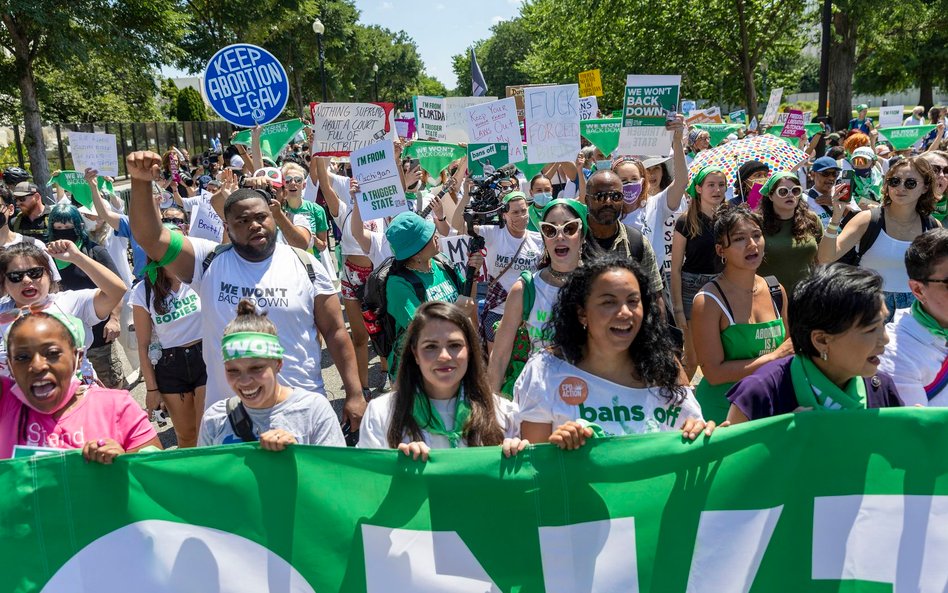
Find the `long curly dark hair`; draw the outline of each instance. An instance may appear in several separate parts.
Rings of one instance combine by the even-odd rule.
[[[588,337],[587,330],[579,323],[578,312],[585,307],[595,280],[611,270],[622,269],[632,272],[642,290],[641,295],[643,310],[642,324],[628,350],[630,358],[634,363],[639,379],[651,387],[659,387],[662,395],[671,402],[678,403],[684,399],[686,393],[684,385],[679,384],[680,366],[674,353],[677,349],[662,318],[657,297],[644,288],[649,286],[649,280],[636,261],[612,253],[607,253],[588,262],[574,271],[559,292],[553,307],[551,318],[545,329],[552,334],[552,350],[572,364],[577,364],[584,358]]]
[[[790,221],[783,221],[775,213],[772,198],[770,194],[763,195],[758,205],[763,221],[762,230],[766,236],[773,236],[780,232],[784,223],[789,222],[792,226],[792,236],[795,243],[805,242],[808,236],[816,238],[822,230],[822,226],[817,216],[810,211],[805,195],[801,193]],[[798,187],[802,187],[799,180],[795,177],[789,177],[788,180]],[[771,194],[776,190],[777,185],[771,190]]]

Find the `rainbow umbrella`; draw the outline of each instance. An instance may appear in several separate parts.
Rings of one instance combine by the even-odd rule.
[[[807,154],[803,151],[791,146],[779,137],[764,135],[756,135],[732,142],[698,153],[689,168],[689,174],[693,177],[702,167],[709,166],[719,167],[725,171],[730,185],[736,180],[739,167],[747,161],[754,160],[767,164],[771,172],[791,171],[808,160]]]

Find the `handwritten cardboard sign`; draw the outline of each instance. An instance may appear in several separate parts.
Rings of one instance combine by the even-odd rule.
[[[528,152],[528,164],[541,164],[574,160],[581,147],[580,142],[579,90],[576,84],[526,88],[524,92],[525,121]]]
[[[389,114],[394,106],[390,103],[310,103],[313,126],[313,155],[318,156],[347,156],[353,151],[372,145],[387,137],[391,129]]]
[[[118,175],[118,163],[116,139],[115,134],[88,133],[68,131],[69,146],[75,169],[81,172],[88,168],[97,169],[100,175],[114,177]]]
[[[467,125],[468,135],[471,143],[507,143],[509,150],[510,161],[516,162],[524,159],[524,154],[520,136],[519,125],[516,113],[516,104],[512,97],[469,107],[465,110],[468,116]]]

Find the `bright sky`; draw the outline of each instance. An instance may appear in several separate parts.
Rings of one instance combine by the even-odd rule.
[[[457,80],[452,69],[451,56],[462,52],[476,41],[488,38],[493,23],[513,18],[519,14],[520,0],[355,0],[356,7],[361,11],[360,22],[371,25],[376,24],[394,31],[403,30],[415,41],[428,75],[437,78],[449,89],[457,87]]]

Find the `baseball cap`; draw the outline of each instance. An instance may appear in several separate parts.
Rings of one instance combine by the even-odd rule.
[[[856,112],[866,110],[868,109],[868,105],[864,103],[862,103],[856,106]]]
[[[13,195],[18,197],[27,196],[31,195],[39,191],[38,186],[28,181],[24,181],[19,183],[14,187],[13,191]]]
[[[810,168],[814,172],[821,172],[829,170],[840,170],[840,167],[836,160],[826,155],[815,160]]]
[[[284,183],[282,172],[279,168],[273,167],[266,167],[256,170],[253,177],[265,177],[271,180],[272,187],[283,187]]]

